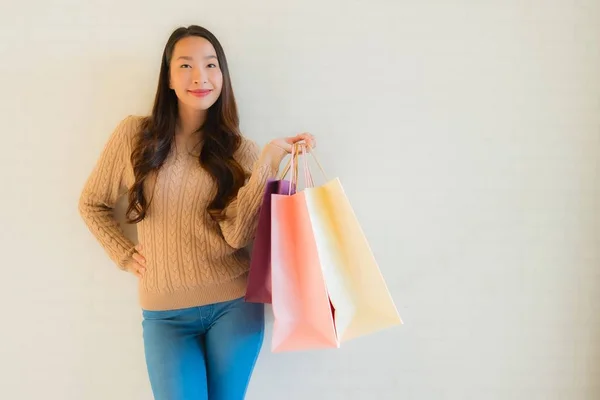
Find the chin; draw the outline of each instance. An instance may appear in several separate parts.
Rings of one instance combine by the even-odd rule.
[[[216,103],[216,99],[191,99],[193,100],[189,100],[182,102],[186,108],[188,108],[195,111],[206,111]]]

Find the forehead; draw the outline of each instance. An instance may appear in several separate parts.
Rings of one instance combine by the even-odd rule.
[[[174,48],[172,59],[175,60],[179,57],[184,56],[196,58],[203,58],[209,56],[216,56],[216,52],[212,44],[205,38],[195,36],[191,36],[182,39],[177,42]]]

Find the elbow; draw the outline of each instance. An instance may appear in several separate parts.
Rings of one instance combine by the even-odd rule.
[[[239,238],[228,238],[230,239],[226,239],[226,240],[230,247],[231,247],[236,250],[242,249],[242,248],[246,247],[249,243],[248,241],[242,240]]]
[[[95,210],[94,204],[92,200],[88,194],[84,190],[79,196],[77,208],[79,216],[87,223],[90,216]]]
[[[228,245],[232,248],[236,250],[238,250],[244,248],[250,244],[251,241],[252,240],[244,235],[237,233],[235,234],[224,235],[224,238]]]
[[[82,217],[86,214],[87,208],[87,198],[84,193],[83,191],[78,198],[78,203],[77,207],[80,217]]]

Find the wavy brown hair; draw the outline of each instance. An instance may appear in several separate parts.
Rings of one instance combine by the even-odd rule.
[[[209,41],[214,46],[223,77],[223,83],[221,93],[218,99],[207,111],[205,123],[200,127],[203,137],[203,143],[198,162],[212,177],[216,183],[217,189],[216,194],[207,207],[208,213],[216,220],[222,219],[222,212],[226,205],[236,196],[239,189],[245,182],[245,173],[240,164],[234,160],[233,156],[241,144],[242,139],[239,129],[239,118],[225,54],[221,44],[213,34],[203,27],[192,25],[176,29],[169,38],[163,52],[157,90],[151,115],[143,120],[131,157],[135,180],[128,193],[129,204],[126,214],[128,223],[137,223],[144,219],[148,211],[150,200],[146,198],[144,188],[152,173],[157,172],[164,163],[174,143],[178,114],[178,101],[175,92],[169,87],[170,63],[176,43],[181,39],[191,36],[199,36]]]

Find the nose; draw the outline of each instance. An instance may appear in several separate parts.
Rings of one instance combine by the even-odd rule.
[[[199,67],[198,69],[196,69],[193,79],[194,83],[202,83],[206,82],[206,78],[204,74]]]

